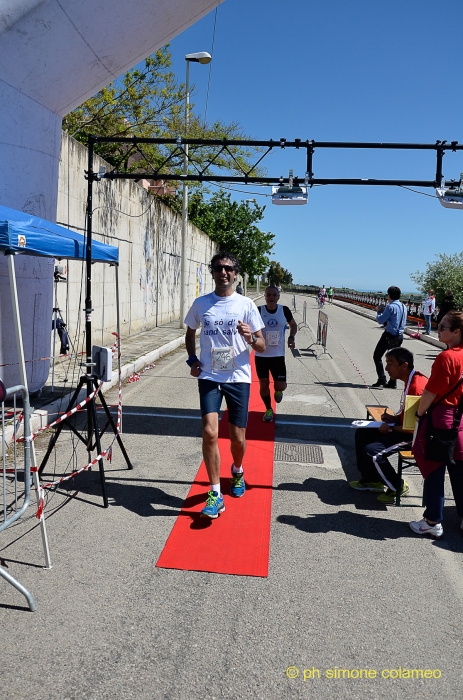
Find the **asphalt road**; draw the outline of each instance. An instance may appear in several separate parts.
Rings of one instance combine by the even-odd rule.
[[[450,494],[445,508],[444,539],[438,542],[418,538],[409,530],[408,521],[421,518],[421,477],[410,477],[411,495],[400,509],[379,504],[373,494],[351,491],[346,482],[356,477],[351,420],[365,417],[364,404],[378,402],[398,407],[400,391],[370,391],[365,383],[376,379],[371,355],[381,330],[375,323],[337,307],[326,307],[329,315],[328,350],[332,357],[306,349],[313,343],[317,313],[314,300],[308,300],[308,327],[297,334],[297,353],[287,355],[289,386],[277,415],[276,441],[296,445],[305,442],[323,445],[324,464],[275,462],[269,579],[158,569],[154,567],[201,461],[200,426],[196,382],[189,377],[183,350],[166,357],[137,381],[124,387],[123,439],[135,469],[128,472],[116,447],[112,464],[106,463],[110,509],[102,509],[98,473],[79,475],[48,499],[47,514],[53,569],[44,571],[40,537],[32,518],[7,531],[0,541],[0,557],[36,598],[37,612],[26,612],[22,596],[0,580],[0,676],[6,697],[17,700],[78,700],[104,698],[174,700],[324,698],[458,698],[462,696],[463,536]],[[85,459],[85,453],[65,434],[49,468],[58,472]],[[409,338],[404,344],[415,353],[417,368],[427,373],[438,350]],[[406,669],[433,672],[433,678],[395,678]],[[224,546],[239,546],[240,531]]]

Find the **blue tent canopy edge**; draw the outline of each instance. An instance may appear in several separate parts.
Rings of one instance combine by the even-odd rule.
[[[83,235],[59,225],[29,214],[0,205],[0,250],[6,252],[49,257],[61,259],[86,260],[86,250],[85,239]],[[92,262],[102,262],[112,264],[118,264],[118,248],[92,239]]]

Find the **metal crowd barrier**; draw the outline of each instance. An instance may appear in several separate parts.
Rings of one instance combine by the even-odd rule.
[[[2,439],[2,480],[0,502],[1,509],[0,518],[0,532],[4,531],[22,516],[29,506],[31,494],[31,441],[29,393],[24,386],[18,385],[6,390],[6,395],[1,403]],[[36,605],[31,593],[0,565],[0,575],[26,597],[30,610],[35,611]],[[7,427],[11,428],[10,423],[12,421],[12,441],[7,451],[6,437]],[[13,396],[13,407],[11,413],[5,407],[5,398]],[[22,413],[18,413],[16,405],[16,398],[19,392],[22,396]],[[21,428],[24,436],[24,442],[18,447],[17,438]],[[21,451],[23,466],[18,466],[21,459]],[[23,476],[24,480],[18,479],[18,475]]]
[[[375,309],[379,305],[385,306],[387,303],[387,297],[375,295],[358,293],[356,292],[335,292],[335,298],[342,299],[370,306]],[[410,301],[404,301],[402,300],[407,309],[407,313],[408,317],[414,317],[418,319],[424,319],[423,308],[423,303],[409,300]],[[437,322],[438,309],[437,307],[433,315],[433,322]]]
[[[298,324],[298,328],[299,330],[305,327],[310,328],[309,324],[307,322],[307,301],[304,300],[303,305],[302,320],[303,321]]]

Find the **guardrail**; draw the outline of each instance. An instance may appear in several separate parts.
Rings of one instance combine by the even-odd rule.
[[[383,295],[377,295],[347,292],[335,292],[335,299],[347,301],[375,310],[378,305],[387,305],[387,298]],[[407,308],[407,318],[418,322],[423,320],[424,318],[422,302],[408,301],[401,300]],[[437,322],[438,308],[435,309],[432,320],[432,325],[437,326]]]
[[[30,505],[31,491],[31,445],[30,410],[29,395],[27,389],[21,385],[8,388],[2,397],[1,408],[2,434],[2,469],[1,476],[2,480],[0,500],[1,511],[0,516],[0,532],[4,531],[22,516]],[[36,605],[31,593],[5,569],[0,566],[0,575],[26,597],[31,611],[35,611]],[[13,434],[9,452],[6,443],[5,432],[6,423],[13,421]],[[22,412],[18,413],[16,405],[16,394],[22,394]],[[11,411],[5,408],[5,400],[13,395],[13,407]],[[20,447],[17,440],[21,428],[24,439]],[[18,466],[18,462],[22,462],[23,466]]]

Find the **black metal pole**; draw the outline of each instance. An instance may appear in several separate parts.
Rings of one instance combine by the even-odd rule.
[[[92,359],[92,241],[92,230],[93,204],[92,200],[94,176],[93,165],[95,138],[89,135],[88,144],[88,169],[87,173],[88,181],[87,210],[86,253],[86,282],[85,315],[86,357],[86,377],[87,397],[93,392]],[[95,446],[99,455],[101,451],[100,438],[94,397],[87,405],[87,451],[92,452],[93,433],[95,435]],[[106,487],[103,460],[98,459],[104,507],[109,507]]]
[[[443,161],[443,157],[446,151],[442,147],[438,147],[436,153],[436,170],[435,185],[438,189],[441,185],[443,177],[442,169]]]
[[[314,148],[313,141],[309,141],[307,147],[307,163],[306,170],[308,174],[309,182],[313,179],[313,158]]]
[[[87,375],[90,375],[92,371],[92,340],[91,335],[92,297],[92,224],[93,208],[92,199],[94,175],[93,168],[94,142],[94,137],[89,136],[88,143],[88,170],[87,174],[88,180],[87,211],[86,251],[86,286],[85,309],[85,323]]]

